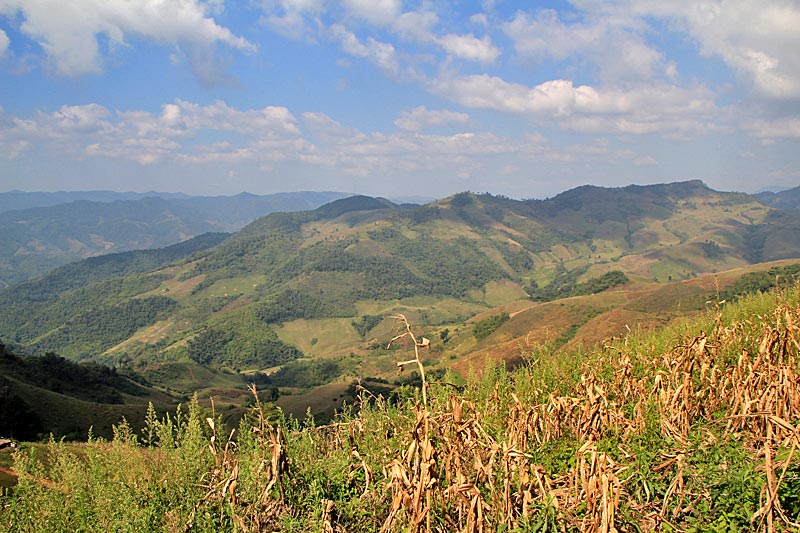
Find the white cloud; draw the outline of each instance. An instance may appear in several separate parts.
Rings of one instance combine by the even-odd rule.
[[[63,106],[51,114],[37,113],[30,119],[13,118],[13,122],[15,131],[34,138],[48,138],[67,142],[73,136],[100,134],[114,129],[109,121],[110,113],[105,107],[97,104],[89,104],[76,106]]]
[[[10,41],[6,33],[0,28],[0,59],[4,56],[9,46]]]
[[[461,35],[449,34],[439,39],[440,45],[450,54],[459,58],[482,63],[493,63],[501,53],[492,43],[488,36],[479,39],[471,35]]]
[[[111,140],[94,143],[87,146],[84,151],[85,155],[90,156],[133,161],[142,165],[150,165],[161,161],[180,148],[179,143],[167,138],[129,138],[119,141]]]
[[[166,106],[162,117],[168,116],[170,122],[182,120],[190,130],[210,130],[229,131],[261,137],[278,137],[295,136],[300,134],[296,119],[286,107],[274,106],[269,106],[259,109],[242,111],[232,108],[225,103],[220,101],[206,106],[178,100],[176,104],[177,108]]]
[[[261,7],[265,12],[265,21],[268,27],[282,36],[295,40],[302,40],[315,41],[316,28],[320,23],[316,17],[324,11],[324,4],[322,0],[278,0],[274,1],[261,2]],[[311,21],[306,19],[307,14],[316,18]]]
[[[534,114],[552,118],[568,129],[590,132],[652,133],[662,131],[678,131],[687,135],[703,133],[712,127],[709,122],[717,109],[711,93],[701,87],[691,90],[663,84],[640,86],[631,89],[597,88],[585,85],[575,87],[570,80],[551,80],[532,87],[508,82],[500,78],[483,74],[455,77],[442,77],[432,82],[428,88],[434,93],[468,107],[490,109],[503,112]]]
[[[748,122],[745,126],[754,136],[764,139],[789,138],[800,138],[800,118],[796,117],[784,117],[784,118],[773,120],[756,120]]]
[[[482,13],[472,14],[469,19],[472,24],[484,27],[488,27],[489,23],[486,14]]]
[[[543,83],[532,88],[519,84],[507,82],[499,77],[482,74],[448,78],[440,78],[431,85],[432,92],[441,96],[447,97],[467,107],[483,108],[515,113],[545,113],[555,115],[569,115],[578,108],[589,111],[602,109],[606,111],[623,111],[619,108],[626,103],[610,95],[600,95],[594,88],[587,86],[574,87],[570,80],[554,80]]]
[[[342,4],[351,14],[368,22],[374,24],[388,24],[395,20],[401,12],[402,4],[401,0],[343,0]]]
[[[106,108],[97,104],[77,106],[63,106],[53,113],[37,113],[28,118],[10,117],[11,127],[0,130],[0,154],[7,158],[18,155],[20,151],[34,145],[65,158],[71,154],[129,160],[142,164],[151,164],[173,157],[182,160],[191,159],[194,148],[184,142],[189,139],[203,139],[210,132],[215,135],[228,135],[239,140],[240,145],[232,150],[241,149],[241,142],[252,148],[260,143],[270,143],[291,149],[295,142],[302,139],[297,120],[286,107],[268,106],[260,109],[238,110],[221,101],[206,106],[180,100],[173,103],[164,105],[159,115],[139,110],[121,111],[113,114]]]
[[[423,42],[432,42],[436,40],[434,29],[439,20],[438,15],[431,11],[412,11],[403,13],[394,20],[392,28],[401,38],[414,41]]]
[[[503,29],[514,43],[516,51],[520,56],[539,62],[549,59],[557,61],[586,58],[596,66],[602,79],[608,82],[616,82],[630,80],[651,80],[655,72],[655,68],[663,59],[662,53],[647,45],[643,36],[646,26],[642,21],[620,16],[595,16],[583,21],[563,23],[555,10],[540,10],[534,18],[521,11],[509,22],[503,25]]]
[[[366,59],[380,68],[390,73],[395,74],[399,71],[399,66],[396,58],[394,46],[392,44],[378,41],[371,37],[367,38],[366,42],[362,43],[355,34],[346,29],[342,24],[335,24],[330,27],[330,33],[335,40],[338,41],[343,51],[352,56]]]
[[[469,121],[469,115],[462,113],[445,110],[429,110],[424,106],[420,106],[411,110],[402,112],[397,120],[394,121],[395,125],[404,130],[417,132],[441,126],[466,125]]]
[[[204,52],[212,51],[215,44],[222,44],[238,50],[252,51],[256,48],[245,39],[235,35],[228,29],[219,25],[208,14],[214,7],[195,0],[146,0],[139,2],[120,0],[72,0],[68,2],[55,2],[44,0],[5,0],[0,10],[6,14],[22,13],[21,31],[39,43],[60,74],[74,76],[102,72],[103,64],[98,39],[99,34],[105,36],[110,47],[126,45],[126,35],[131,35],[165,45],[179,45],[188,49],[198,48]],[[197,73],[202,74],[203,64],[193,64]],[[199,53],[192,60],[201,61]]]
[[[351,142],[361,140],[364,136],[357,129],[345,126],[323,113],[315,112],[306,112],[301,115],[305,128],[313,135],[319,138],[325,142],[340,142],[344,139],[350,139]]]
[[[747,0],[713,0],[706,2],[687,2],[680,0],[665,0],[658,2],[635,0],[604,2],[596,0],[572,0],[577,7],[592,15],[606,17],[637,17],[641,20],[648,16],[669,21],[675,29],[686,31],[697,43],[703,55],[719,57],[735,71],[740,78],[746,81],[757,95],[771,99],[800,99],[800,54],[796,53],[800,46],[800,6],[797,2],[784,0],[762,0],[758,2]]]
[[[275,32],[285,37],[295,40],[299,40],[306,39],[313,40],[313,31],[302,14],[295,11],[290,11],[281,15],[275,14],[269,16],[266,20],[267,25]]]
[[[324,4],[324,0],[280,0],[276,3],[286,11],[303,12],[310,12],[317,13],[322,11]]]

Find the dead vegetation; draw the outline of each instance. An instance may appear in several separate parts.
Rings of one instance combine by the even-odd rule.
[[[444,399],[440,390],[428,404],[424,379],[420,402],[412,406],[405,436],[387,457],[384,485],[391,501],[381,531],[533,531],[548,527],[561,531],[606,532],[629,530],[634,522],[641,531],[692,530],[694,509],[718,503],[696,459],[722,442],[736,443],[760,464],[750,483],[760,483],[758,508],[749,516],[749,529],[771,532],[800,527],[782,508],[778,494],[790,468],[797,468],[796,451],[800,434],[800,358],[800,309],[782,302],[768,315],[724,323],[721,311],[715,314],[709,331],[678,341],[672,349],[660,354],[640,353],[624,339],[607,345],[584,363],[581,377],[568,396],[547,392],[547,383],[528,382],[523,400],[508,383],[496,382],[494,390],[482,399],[451,393]],[[559,472],[538,462],[542,449],[557,443],[573,445],[567,468]],[[653,463],[643,466],[633,449],[643,442],[657,448]],[[419,363],[419,342],[412,337],[416,358],[404,364]],[[400,318],[406,331],[394,339],[411,334],[409,324]],[[716,468],[725,470],[727,458],[721,456]],[[349,431],[346,423],[330,428],[336,431]],[[546,400],[531,403],[536,396]]]

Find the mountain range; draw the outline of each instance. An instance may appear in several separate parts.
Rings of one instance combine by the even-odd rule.
[[[555,289],[618,271],[636,279],[659,282],[692,278],[696,275],[800,255],[800,212],[770,209],[748,195],[714,191],[697,181],[671,184],[607,189],[585,185],[547,200],[519,201],[497,196],[463,193],[423,206],[399,206],[385,199],[357,196],[334,201],[311,211],[272,214],[261,218],[223,240],[211,237],[194,244],[129,255],[114,255],[59,269],[44,277],[0,293],[0,336],[27,349],[55,351],[68,357],[116,362],[128,358],[186,357],[218,365],[269,367],[285,348],[274,337],[275,330],[296,320],[356,319],[390,309],[406,299],[427,298],[440,303],[425,322],[446,324],[460,321],[483,309],[521,299],[566,294]],[[246,323],[253,326],[248,335],[226,338]],[[218,350],[203,356],[201,346],[218,344]],[[100,324],[104,317],[116,317],[123,325]],[[108,269],[112,261],[137,268]]]
[[[71,360],[99,362],[134,371],[152,384],[184,394],[199,389],[216,390],[262,377],[281,389],[283,406],[304,413],[308,393],[341,404],[352,379],[370,377],[385,381],[393,372],[396,354],[384,344],[396,333],[392,316],[402,312],[431,341],[428,360],[432,368],[457,368],[464,372],[488,355],[512,362],[540,345],[591,344],[636,326],[651,327],[704,308],[750,272],[763,271],[767,280],[800,256],[800,210],[771,208],[752,195],[715,191],[698,181],[617,188],[580,187],[546,200],[517,200],[486,194],[462,193],[424,205],[399,205],[385,199],[359,196],[338,199],[312,210],[268,214],[231,235],[212,233],[164,248],[105,255],[62,266],[44,276],[0,291],[0,340],[16,352],[34,355],[54,352]]]
[[[105,191],[42,193],[12,192],[0,193],[0,287],[9,286],[42,275],[56,267],[76,260],[107,253],[161,247],[179,242],[206,232],[233,232],[257,218],[276,211],[294,211],[314,208],[347,195],[333,192],[312,192],[282,193],[262,196],[243,193],[235,196],[193,197],[177,193],[116,193]]]

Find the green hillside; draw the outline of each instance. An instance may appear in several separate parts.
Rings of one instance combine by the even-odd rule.
[[[0,435],[26,440],[37,440],[52,434],[58,438],[85,439],[90,430],[96,435],[111,437],[112,427],[125,417],[139,427],[143,424],[148,401],[156,404],[162,412],[168,408],[174,408],[175,398],[141,383],[140,377],[119,372],[115,369],[92,363],[77,364],[51,353],[38,357],[27,358],[16,355],[0,343]]]
[[[0,293],[0,338],[25,353],[55,352],[72,359],[98,361],[136,369],[167,362],[201,364],[226,372],[275,371],[284,364],[307,365],[317,358],[339,361],[340,376],[361,372],[380,377],[392,372],[391,356],[375,340],[386,333],[386,316],[403,312],[436,340],[437,358],[446,344],[462,365],[479,357],[488,347],[540,342],[558,345],[597,342],[631,324],[659,325],[683,313],[700,311],[721,285],[734,283],[736,274],[704,278],[704,274],[731,272],[768,261],[800,256],[800,219],[793,212],[770,209],[749,195],[713,191],[698,181],[680,183],[612,189],[584,186],[546,200],[519,201],[501,197],[463,193],[423,206],[394,205],[389,200],[359,196],[338,200],[309,212],[275,213],[257,220],[213,247],[192,249],[183,259],[171,255],[170,262],[131,256],[112,267],[86,263],[88,275],[79,266]],[[479,339],[473,333],[474,323],[507,312],[510,319]]]

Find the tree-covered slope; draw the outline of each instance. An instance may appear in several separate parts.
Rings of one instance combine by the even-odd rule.
[[[142,423],[148,402],[153,402],[161,408],[174,405],[174,399],[132,379],[138,377],[119,373],[116,369],[92,363],[76,363],[50,353],[37,357],[21,357],[0,344],[0,435],[27,440],[38,440],[52,433],[57,437],[85,438],[90,428],[94,427],[94,435],[112,436],[111,426],[125,416],[138,425]]]
[[[272,367],[301,356],[300,350],[335,355],[337,350],[361,351],[371,332],[354,328],[370,316],[382,316],[408,308],[426,325],[455,325],[484,310],[530,298],[539,301],[604,292],[620,285],[674,281],[779,258],[800,257],[800,219],[764,206],[749,195],[714,191],[699,182],[616,188],[581,187],[547,200],[518,201],[502,197],[464,193],[423,206],[398,206],[384,199],[359,196],[338,200],[311,211],[274,214],[258,219],[214,247],[167,266],[79,283],[64,279],[58,284],[66,289],[37,301],[29,284],[0,292],[0,337],[27,351],[53,350],[70,357],[140,365],[148,361],[183,360],[229,368],[254,369]],[[316,333],[313,324],[326,328],[327,334]]]

